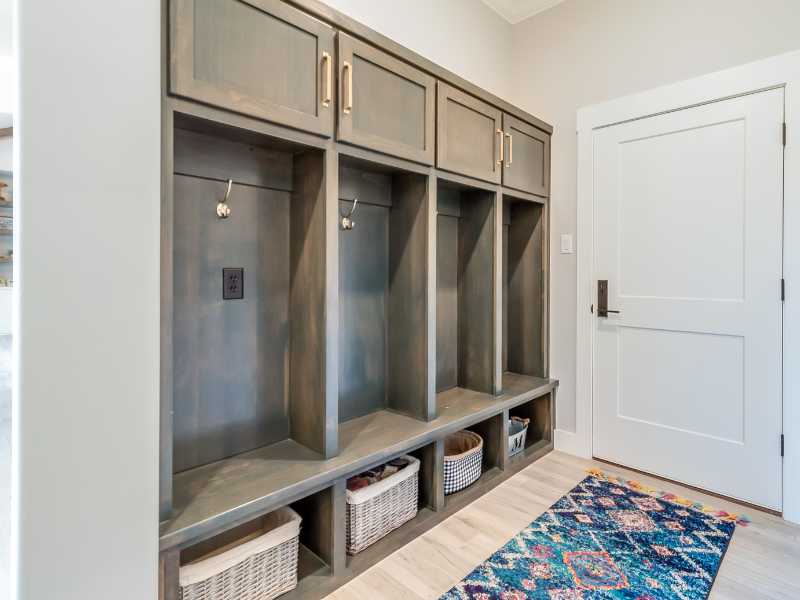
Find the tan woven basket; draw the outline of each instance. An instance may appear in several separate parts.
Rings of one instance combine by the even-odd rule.
[[[347,510],[346,517],[346,549],[348,554],[356,554],[416,516],[418,508],[418,474],[420,465],[419,460],[411,456],[402,456],[411,463],[396,473],[378,482],[356,491],[347,490],[346,495]]]
[[[444,494],[450,494],[456,492],[472,484],[482,475],[483,440],[480,435],[468,430],[461,430],[449,435],[445,438],[444,461]]]
[[[286,506],[263,517],[254,532],[242,539],[217,549],[180,568],[180,600],[270,600],[296,587],[299,545],[300,515]]]

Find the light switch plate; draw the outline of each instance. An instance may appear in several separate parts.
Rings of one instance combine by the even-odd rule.
[[[573,247],[573,236],[570,234],[561,234],[560,239],[560,250],[562,254],[571,254],[574,252]]]

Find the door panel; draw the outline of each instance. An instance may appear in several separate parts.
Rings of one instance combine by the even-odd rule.
[[[601,129],[594,132],[596,277],[608,281],[608,306],[621,314],[597,319],[594,388],[594,455],[772,509],[781,508],[781,317],[782,175],[783,153],[780,132],[783,115],[783,90],[772,90]]]
[[[339,33],[339,78],[341,83],[340,102],[338,113],[338,139],[388,154],[428,164],[434,164],[434,101],[435,87],[433,78],[367,44]]]
[[[440,81],[437,84],[437,167],[497,184],[501,182],[500,152],[502,147],[501,112],[493,107]]]
[[[512,188],[542,196],[549,196],[550,150],[550,136],[544,132],[508,114],[503,114],[503,125],[505,149],[504,154],[503,185]]]
[[[332,66],[334,29],[277,0],[173,0],[171,24],[171,92],[226,109],[311,132],[330,136],[333,131],[333,64]]]

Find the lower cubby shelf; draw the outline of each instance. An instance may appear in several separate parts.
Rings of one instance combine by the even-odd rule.
[[[175,517],[161,524],[161,542],[164,587],[177,586],[178,561],[165,559],[283,506],[291,506],[302,518],[297,588],[281,598],[312,600],[326,595],[489,491],[551,450],[555,381],[505,373],[503,394],[496,396],[457,388],[438,395],[438,418],[428,423],[389,411],[381,411],[343,423],[340,429],[341,455],[327,460],[292,441],[282,442],[177,475]],[[416,516],[354,556],[345,555],[346,479],[402,454],[411,454],[420,460],[419,483],[419,510]],[[481,478],[465,489],[445,497],[443,491],[444,437],[461,429],[470,429],[484,438],[484,456]],[[508,460],[508,420],[511,415],[533,415],[535,420],[524,451]]]

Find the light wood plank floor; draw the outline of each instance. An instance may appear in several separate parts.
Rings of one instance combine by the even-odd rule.
[[[596,468],[729,511],[748,515],[753,521],[748,527],[737,527],[711,594],[712,600],[800,599],[800,527],[792,525],[777,517],[653,478],[595,461],[585,460],[554,451],[519,473],[476,501],[379,563],[329,596],[328,600],[409,600],[437,598],[539,515],[584,477],[587,468]]]

